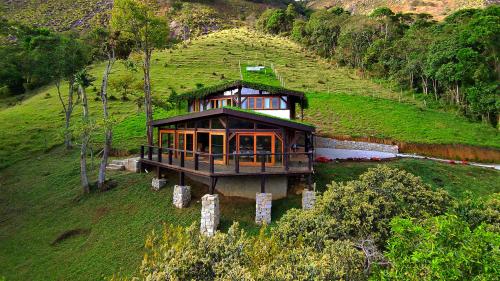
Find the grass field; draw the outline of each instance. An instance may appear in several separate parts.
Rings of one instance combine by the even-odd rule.
[[[172,184],[176,182],[176,175],[170,175],[168,187],[156,193],[150,190],[151,175],[115,173],[110,176],[118,184],[116,188],[103,193],[95,192],[87,196],[80,196],[77,151],[66,153],[60,147],[28,161],[19,162],[2,171],[0,178],[2,193],[0,200],[0,276],[4,275],[9,280],[98,280],[117,272],[130,275],[141,262],[145,235],[154,229],[159,230],[163,223],[187,226],[194,222],[198,223],[201,209],[200,198],[205,191],[203,187],[190,182],[194,190],[192,203],[187,209],[179,210],[172,206]],[[494,192],[500,192],[500,172],[466,166],[455,166],[419,160],[401,160],[383,164],[404,169],[420,176],[435,188],[444,188],[459,198],[466,189],[478,196],[486,196]],[[258,229],[253,222],[254,200],[221,198],[221,230],[225,232],[234,220],[238,220],[246,231],[256,234]],[[375,163],[342,163],[338,164],[318,164],[317,169],[318,189],[323,190],[325,185],[333,180],[340,181],[352,180]],[[277,220],[289,208],[300,207],[300,196],[292,195],[288,199],[273,202],[273,221]],[[78,229],[83,232],[53,244],[56,239],[66,231]]]
[[[171,187],[155,193],[149,190],[151,175],[118,173],[110,175],[118,187],[104,193],[95,192],[87,196],[80,196],[79,179],[78,149],[68,153],[62,150],[62,130],[64,119],[54,86],[48,86],[25,95],[25,99],[15,106],[0,107],[0,253],[0,276],[5,275],[10,280],[98,280],[119,271],[129,275],[140,264],[145,234],[165,223],[188,225],[199,220],[200,208],[199,198],[204,192],[203,187],[193,184],[194,198],[190,207],[181,211],[171,206]],[[180,93],[196,88],[197,84],[212,85],[228,79],[240,79],[240,65],[262,63],[268,66],[272,63],[290,88],[309,91],[310,107],[306,112],[306,120],[316,124],[322,134],[372,135],[419,141],[426,143],[462,143],[499,147],[498,132],[485,125],[471,123],[450,113],[421,109],[419,104],[405,94],[402,103],[397,102],[400,93],[391,91],[378,84],[356,76],[349,70],[333,67],[327,62],[309,54],[285,39],[261,35],[245,30],[233,30],[220,32],[196,40],[172,50],[156,53],[153,61],[152,80],[155,97],[164,101],[173,90]],[[498,172],[465,166],[454,166],[419,160],[402,160],[386,164],[409,170],[433,186],[448,189],[454,196],[461,197],[467,189],[481,197],[497,191],[500,185]],[[115,120],[113,144],[116,150],[135,151],[144,142],[145,122],[144,114],[138,113],[134,101],[110,101],[110,109]],[[226,230],[235,219],[251,234],[258,231],[253,222],[254,200],[223,199],[221,203],[222,212],[221,229]],[[319,189],[332,180],[352,180],[373,164],[340,163],[318,165],[317,181]],[[300,206],[300,196],[292,195],[286,200],[273,202],[273,220],[278,219],[287,209]],[[92,117],[97,120],[101,115],[100,102],[95,99],[96,93],[91,86],[88,90]],[[111,79],[126,75],[124,66],[118,62]],[[155,108],[156,118],[171,116],[178,113]],[[81,109],[77,106],[73,119],[77,129],[81,116]],[[54,244],[58,237],[72,230],[77,234]],[[103,65],[94,65],[90,72],[100,78]],[[169,187],[175,182],[176,178],[169,178]],[[110,92],[119,98],[119,93]],[[95,166],[91,174],[95,176]]]
[[[376,136],[425,143],[457,143],[500,148],[500,136],[497,130],[484,124],[470,122],[452,113],[422,108],[419,101],[413,101],[411,95],[403,94],[402,103],[398,102],[400,94],[371,81],[358,77],[350,69],[336,68],[326,61],[304,51],[297,45],[285,39],[256,33],[245,29],[223,31],[202,37],[174,49],[155,53],[152,64],[152,82],[154,95],[164,101],[172,91],[180,93],[202,86],[214,85],[226,80],[240,78],[240,65],[263,64],[269,66],[273,64],[279,75],[284,78],[286,87],[297,90],[312,91],[309,95],[311,107],[306,111],[306,120],[318,126],[320,133],[326,135],[338,134],[358,136]],[[26,98],[16,106],[0,109],[0,169],[16,161],[30,157],[35,153],[48,150],[62,142],[63,116],[55,88],[49,86],[27,94]],[[134,101],[124,102],[117,100],[111,102],[110,109],[116,122],[115,149],[136,150],[143,140],[141,115],[136,116],[137,109]],[[97,93],[90,87],[89,92],[91,113],[98,119],[101,115],[100,101],[94,100]],[[124,65],[117,61],[111,80],[127,75]],[[100,78],[103,65],[94,65],[90,72]],[[72,120],[79,121],[81,109],[77,107]],[[163,118],[176,112],[160,112],[157,116]],[[140,70],[136,75],[140,80]],[[120,93],[111,93],[118,97]],[[97,81],[95,87],[100,88]]]

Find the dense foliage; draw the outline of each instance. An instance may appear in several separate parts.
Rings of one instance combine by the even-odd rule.
[[[316,11],[309,16],[295,16],[294,24],[289,24],[291,18],[278,15],[289,15],[288,10],[267,10],[259,20],[258,28],[269,33],[290,34],[291,38],[322,56],[334,59],[340,64],[358,68],[365,73],[395,81],[403,88],[422,93],[422,98],[430,102],[435,101],[456,106],[463,114],[472,118],[497,125],[499,117],[500,106],[499,91],[500,65],[497,60],[500,49],[500,6],[494,5],[484,9],[469,9],[456,12],[438,23],[428,14],[394,13],[389,8],[377,8],[370,16],[352,15],[339,7]]]
[[[380,166],[369,170],[360,176],[359,180],[340,183],[333,182],[317,201],[314,209],[308,212],[303,212],[299,210],[290,210],[279,222],[275,232],[280,239],[293,243],[298,240],[303,239],[320,250],[326,241],[341,239],[373,239],[379,246],[383,246],[390,233],[390,220],[396,216],[405,217],[423,218],[444,213],[450,205],[450,199],[447,193],[442,190],[433,191],[430,186],[424,184],[420,178],[402,170],[392,169],[385,166]]]
[[[444,191],[433,191],[418,178],[404,171],[380,166],[364,173],[358,180],[340,184],[333,183],[318,201],[312,210],[290,210],[273,229],[262,228],[260,234],[255,237],[247,236],[235,222],[226,234],[219,232],[212,238],[199,235],[199,230],[194,224],[188,228],[165,226],[162,235],[152,233],[146,240],[146,252],[139,271],[139,280],[366,280],[370,278],[374,280],[396,279],[401,280],[492,280],[498,273],[499,248],[500,236],[492,227],[492,221],[498,220],[498,210],[494,197],[487,203],[480,206],[469,201],[462,205],[454,204]],[[481,221],[474,225],[457,214],[465,211],[483,214]]]
[[[410,219],[394,219],[391,224],[393,234],[388,243],[386,256],[392,265],[375,276],[383,280],[496,280],[500,272],[500,234],[486,231],[484,224],[472,230],[467,223],[452,215],[447,215],[428,219],[421,222],[417,222]]]
[[[74,74],[90,61],[90,49],[74,34],[55,33],[43,28],[32,28],[4,21],[0,23],[0,54],[2,58],[0,61],[0,88],[6,87],[6,94],[19,94],[56,80],[65,79]]]

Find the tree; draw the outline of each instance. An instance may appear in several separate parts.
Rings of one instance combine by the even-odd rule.
[[[80,161],[81,183],[84,193],[89,193],[90,191],[89,182],[87,172],[87,164],[86,160],[87,154],[87,149],[90,139],[92,130],[92,126],[89,115],[88,100],[86,92],[86,88],[92,85],[92,82],[96,79],[87,73],[86,69],[83,69],[75,75],[75,83],[78,89],[82,102],[82,124],[82,137],[81,144]]]
[[[55,80],[58,96],[65,114],[65,125],[64,136],[66,149],[71,149],[72,145],[72,134],[70,129],[71,119],[75,104],[74,95],[75,74],[90,62],[89,50],[85,44],[80,40],[72,36],[56,36],[53,38],[43,38],[48,40],[44,40],[43,49],[38,42],[40,38],[35,38],[34,41],[36,46],[34,50],[37,52],[37,56],[41,57],[48,56],[44,61],[48,61],[50,57],[50,63],[47,63],[46,67],[41,67],[37,69],[45,72]],[[64,102],[61,90],[61,84],[64,80],[68,80],[68,91],[67,102]],[[41,62],[37,60],[37,65]]]
[[[146,121],[148,145],[153,145],[153,127],[152,129],[153,113],[150,75],[150,69],[151,57],[154,50],[160,48],[167,46],[167,42],[169,31],[165,19],[157,15],[157,11],[155,2],[151,0],[118,0],[114,2],[111,20],[111,26],[116,30],[120,30],[124,36],[133,40],[136,45],[135,47],[142,53],[143,57],[142,65],[144,81],[144,90],[146,117]]]
[[[452,215],[431,218],[420,222],[409,219],[396,218],[391,222],[392,236],[389,240],[386,255],[392,266],[377,274],[381,280],[497,280],[500,266],[500,234],[486,231],[483,224],[471,231],[467,223]]]
[[[305,212],[298,210],[289,211],[278,223],[275,232],[281,242],[292,243],[302,240],[318,249],[322,249],[326,241],[341,239],[352,239],[359,241],[369,238],[374,240],[381,249],[390,235],[390,220],[396,216],[422,218],[442,214],[450,207],[450,199],[447,193],[442,190],[434,191],[419,178],[407,172],[382,166],[378,166],[369,170],[360,176],[358,180],[341,183],[332,183],[321,197],[317,199],[315,207],[311,211]]]
[[[106,66],[103,73],[100,92],[100,97],[102,102],[103,112],[103,118],[105,129],[105,139],[98,177],[98,187],[101,191],[105,189],[106,173],[106,168],[109,156],[112,146],[112,123],[108,109],[108,86],[109,76],[116,59],[116,54],[115,50],[118,44],[120,36],[120,32],[107,29],[97,28],[91,33],[90,40],[97,51],[97,56],[106,60]]]

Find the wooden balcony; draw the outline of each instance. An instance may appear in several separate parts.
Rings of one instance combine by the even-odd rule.
[[[211,154],[199,152],[179,150],[152,146],[141,146],[141,153],[140,160],[143,166],[149,166],[162,168],[191,174],[199,176],[215,178],[233,176],[250,176],[283,175],[309,175],[313,173],[313,155],[311,151],[307,152],[281,153],[262,153],[258,154],[248,153],[218,154]]]

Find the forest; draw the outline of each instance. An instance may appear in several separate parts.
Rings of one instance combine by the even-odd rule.
[[[388,8],[378,8],[368,15],[353,15],[341,8],[334,8],[312,11],[290,5],[285,9],[270,9],[265,11],[256,23],[257,29],[272,34],[287,36],[323,57],[328,58],[340,65],[356,68],[364,75],[394,81],[401,89],[418,93],[428,103],[435,103],[454,108],[467,117],[498,126],[500,105],[499,93],[500,64],[498,56],[500,49],[500,7],[495,5],[484,9],[464,9],[451,14],[441,22],[436,22],[429,14],[395,13]]]

